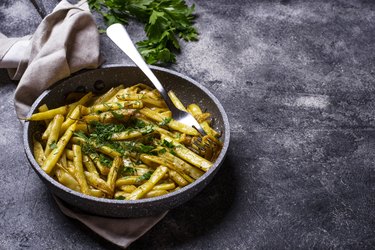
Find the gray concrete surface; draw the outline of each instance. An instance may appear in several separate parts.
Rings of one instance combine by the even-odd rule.
[[[216,95],[228,113],[232,128],[231,146],[224,166],[209,186],[196,197],[184,205],[171,211],[165,218],[128,249],[375,249],[375,99],[375,2],[342,0],[328,1],[296,1],[292,0],[270,1],[197,0],[187,2],[195,3],[198,16],[196,25],[200,33],[200,41],[182,45],[182,52],[177,59],[178,63],[169,67],[199,81]],[[48,191],[28,165],[23,152],[21,126],[15,116],[12,97],[17,84],[8,80],[5,70],[0,70],[0,128],[0,167],[0,249],[115,249],[109,244],[77,222],[62,215]],[[5,0],[0,3],[0,32],[10,36],[20,36],[33,33],[41,19],[28,0],[15,1]],[[108,63],[130,63],[103,35],[102,42],[102,53]],[[140,26],[132,25],[128,32],[137,40],[144,36]],[[37,1],[50,12],[56,1]]]

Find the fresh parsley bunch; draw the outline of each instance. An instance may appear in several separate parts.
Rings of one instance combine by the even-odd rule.
[[[120,23],[127,24],[129,19],[133,18],[145,24],[145,31],[148,39],[137,42],[138,49],[148,64],[173,63],[176,61],[175,52],[180,50],[179,38],[188,41],[193,41],[198,39],[198,34],[193,22],[195,18],[193,13],[195,6],[188,7],[184,0],[88,0],[90,7],[102,15],[107,25],[115,23]]]

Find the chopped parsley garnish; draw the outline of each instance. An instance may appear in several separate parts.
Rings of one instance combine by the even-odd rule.
[[[150,145],[148,145],[140,144],[138,147],[137,151],[140,153],[148,153],[152,151],[152,149],[153,151],[155,147]]]
[[[122,114],[118,113],[115,111],[111,111],[111,113],[115,119],[120,120],[124,119],[126,117]]]
[[[86,143],[83,142],[82,149],[85,154],[91,154],[96,153],[96,148],[103,146],[106,146],[110,148],[123,155],[127,152],[131,152],[151,154],[155,154],[155,147],[153,144],[154,139],[153,136],[148,137],[144,137],[142,141],[121,141],[111,140],[113,134],[123,132],[139,131],[143,134],[151,134],[154,130],[154,125],[150,124],[146,124],[145,122],[135,119],[135,120],[122,124],[108,124],[95,121],[89,124],[89,129],[90,133],[87,135],[81,131],[75,132],[75,135],[85,140]]]
[[[121,175],[123,176],[130,175],[134,175],[136,173],[136,169],[132,167],[123,167],[120,172]]]
[[[148,172],[137,178],[137,182],[140,182],[145,180],[149,180],[153,172],[151,171]]]
[[[174,147],[173,143],[166,140],[163,140],[162,144],[160,145],[170,148],[174,148]]]
[[[97,143],[101,143],[105,141],[110,140],[113,134],[116,133],[122,132],[126,130],[125,126],[122,124],[108,124],[97,122],[91,122],[90,125],[90,131],[93,131],[90,133],[90,137],[94,137],[97,139]]]
[[[167,152],[168,151],[164,148],[160,149],[158,152],[159,154],[163,154]]]
[[[99,154],[99,162],[103,164],[104,166],[109,167],[112,165],[112,160],[108,157],[102,154]]]
[[[168,118],[164,118],[159,124],[159,126],[164,126],[169,124],[169,122],[173,119],[169,117]]]
[[[49,143],[49,147],[52,149],[53,149],[57,148],[57,144],[54,140],[50,145]]]
[[[88,138],[86,134],[82,131],[76,131],[78,132],[74,132],[74,136],[75,135],[83,139],[87,140]]]
[[[143,121],[138,119],[134,119],[132,120],[134,128],[144,128],[147,124]]]
[[[140,129],[139,131],[143,134],[148,134],[153,132],[154,130],[154,126],[152,125],[146,125],[146,126]]]
[[[120,144],[123,149],[123,150],[128,151],[140,153],[151,153],[155,148],[154,146],[150,145],[144,145],[146,144],[139,143],[132,141],[123,141],[125,142],[120,142]]]

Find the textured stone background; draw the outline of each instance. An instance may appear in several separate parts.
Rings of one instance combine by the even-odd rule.
[[[207,188],[187,204],[173,210],[159,223],[128,249],[304,249],[308,248],[375,249],[375,110],[375,1],[330,0],[302,1],[191,0],[187,3],[195,3],[198,16],[196,25],[200,33],[200,41],[182,45],[182,52],[177,59],[178,63],[170,67],[199,81],[216,95],[228,113],[231,125],[231,146],[224,166]],[[8,80],[5,70],[0,70],[0,150],[0,194],[0,249],[114,249],[112,245],[101,239],[77,222],[62,215],[48,191],[28,165],[23,152],[21,126],[15,116],[12,97],[17,84]],[[27,0],[2,0],[0,4],[0,31],[11,38],[31,34],[42,20],[33,5]],[[131,63],[102,35],[102,53],[108,63]],[[135,41],[145,36],[140,26],[133,24],[128,28]],[[50,12],[58,1],[38,1],[46,12]]]

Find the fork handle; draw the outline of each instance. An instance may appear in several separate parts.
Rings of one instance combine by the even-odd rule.
[[[106,32],[108,36],[127,56],[141,69],[144,74],[148,77],[155,87],[160,93],[166,102],[167,106],[173,110],[174,106],[169,97],[165,89],[157,78],[148,66],[138,51],[127,32],[124,26],[118,23],[112,25],[107,28]]]

